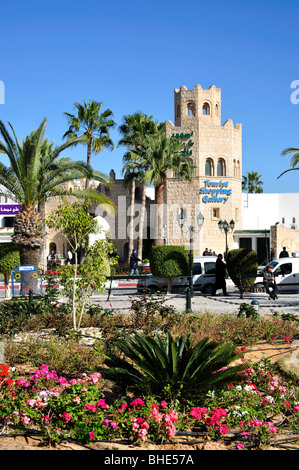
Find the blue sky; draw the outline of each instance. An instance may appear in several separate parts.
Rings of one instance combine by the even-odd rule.
[[[107,174],[112,167],[120,178],[124,149],[116,147],[120,136],[117,129],[124,115],[140,111],[153,116],[158,121],[173,120],[173,90],[184,84],[190,90],[198,83],[204,88],[214,85],[222,89],[222,123],[231,118],[234,123],[242,122],[243,129],[243,172],[258,171],[264,184],[264,192],[299,192],[299,171],[290,172],[277,180],[280,173],[289,168],[290,157],[281,157],[281,151],[287,147],[299,147],[299,104],[291,103],[291,82],[299,80],[298,59],[298,25],[299,1],[251,0],[212,1],[192,0],[188,2],[157,0],[142,2],[133,0],[104,2],[91,0],[79,1],[11,1],[1,5],[0,54],[0,80],[5,84],[5,103],[0,105],[0,118],[4,123],[11,122],[19,138],[23,138],[39,125],[44,117],[48,119],[46,135],[58,145],[68,127],[64,112],[74,112],[74,103],[84,100],[103,101],[103,109],[111,108],[117,125],[111,134],[115,144],[114,151],[105,150],[92,158],[92,167]],[[86,147],[77,147],[73,150],[65,152],[64,156],[86,160]]]

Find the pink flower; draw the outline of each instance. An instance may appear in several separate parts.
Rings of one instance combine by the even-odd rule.
[[[91,440],[94,440],[95,436],[93,431],[91,431],[90,433],[89,431],[89,436]]]
[[[64,423],[68,423],[68,422],[71,418],[71,417],[70,413],[65,412],[61,415],[59,415],[63,418],[64,422]]]
[[[172,424],[171,426],[167,426],[167,432],[169,437],[174,437],[175,435],[176,429],[174,425]]]
[[[79,404],[81,401],[80,397],[78,397],[76,396],[73,400],[73,402]]]
[[[85,409],[87,409],[94,412],[96,411],[96,405],[88,404],[86,404],[85,407]]]
[[[228,429],[227,425],[223,424],[223,426],[222,424],[219,430],[220,434],[227,434],[225,433],[229,432],[229,427]]]
[[[28,425],[26,424],[29,424],[30,420],[30,418],[26,416],[25,416],[21,418],[21,420],[24,424]]]
[[[198,407],[192,407],[190,411],[190,415],[195,419],[201,420],[202,418],[202,414],[207,414],[207,409],[203,407],[204,408]]]
[[[277,430],[272,422],[264,422],[266,423],[264,424],[268,426],[270,431],[274,433],[278,432],[277,431]]]
[[[237,450],[242,450],[244,446],[244,444],[242,443],[238,443],[236,447],[237,447]]]
[[[106,426],[109,426],[109,418],[108,420],[107,418],[103,420],[103,424]]]
[[[138,406],[142,407],[144,403],[143,403],[142,399],[138,398],[134,400],[129,404],[134,407],[140,407]]]

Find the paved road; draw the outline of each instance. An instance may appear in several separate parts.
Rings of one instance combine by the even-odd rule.
[[[280,314],[285,313],[291,313],[299,316],[299,293],[280,293],[278,300],[268,300],[268,294],[263,294],[245,293],[241,300],[239,291],[232,284],[228,288],[229,297],[224,297],[220,290],[217,296],[213,297],[204,295],[196,292],[191,303],[193,312],[203,313],[208,312],[220,314],[221,313],[237,313],[241,303],[251,304],[253,300],[259,301],[259,313],[271,315],[276,312]],[[133,298],[142,296],[136,292],[136,288],[130,287],[114,289],[111,293],[110,297],[107,301],[107,292],[101,294],[93,295],[92,302],[97,305],[101,305],[104,308],[111,308],[111,303],[114,310],[125,312],[129,312],[130,306]],[[172,305],[178,311],[182,312],[186,310],[186,297],[183,292],[182,294],[175,294],[165,295],[165,305]]]
[[[234,314],[238,312],[241,303],[251,304],[253,300],[259,301],[259,313],[271,315],[276,312],[279,314],[288,313],[299,315],[299,292],[293,293],[278,293],[278,300],[273,301],[268,299],[268,295],[264,293],[259,294],[249,293],[245,293],[242,300],[238,290],[231,282],[227,282],[228,297],[224,297],[220,290],[217,296],[206,296],[200,293],[195,293],[191,303],[192,312],[203,313],[208,312],[218,314],[225,313]],[[131,304],[133,298],[142,296],[136,292],[135,282],[130,281],[125,283],[114,284],[114,288],[111,293],[109,301],[107,300],[108,292],[94,294],[91,299],[93,304],[102,306],[104,308],[111,308],[111,306],[117,311],[125,313],[129,313]],[[164,299],[165,305],[172,305],[177,311],[182,312],[186,311],[186,293],[176,294],[165,295]],[[4,300],[4,287],[0,285],[0,300]]]

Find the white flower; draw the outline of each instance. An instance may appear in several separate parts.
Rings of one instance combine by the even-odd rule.
[[[274,401],[274,400],[273,396],[266,396],[265,398],[271,403],[275,402]]]

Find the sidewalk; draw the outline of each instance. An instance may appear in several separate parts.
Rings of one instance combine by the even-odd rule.
[[[259,302],[259,314],[271,314],[277,312],[278,314],[289,313],[299,315],[299,293],[284,293],[278,294],[278,300],[269,300],[267,293],[254,294],[256,293],[243,293],[243,299],[240,298],[240,293],[234,285],[227,283],[228,298],[223,296],[220,289],[217,296],[206,296],[198,292],[195,293],[191,301],[192,312],[201,313],[209,312],[218,314],[223,313],[228,313],[233,314],[237,313],[241,304],[244,303],[250,304],[254,300]],[[104,308],[111,308],[128,314],[133,298],[140,298],[142,294],[138,294],[135,287],[131,286],[132,287],[120,288],[112,290],[109,301],[107,301],[107,290],[102,294],[94,294],[91,299],[93,304],[102,306]],[[165,300],[165,305],[171,305],[178,311],[183,313],[186,309],[186,293],[179,294],[166,294],[164,298]]]

